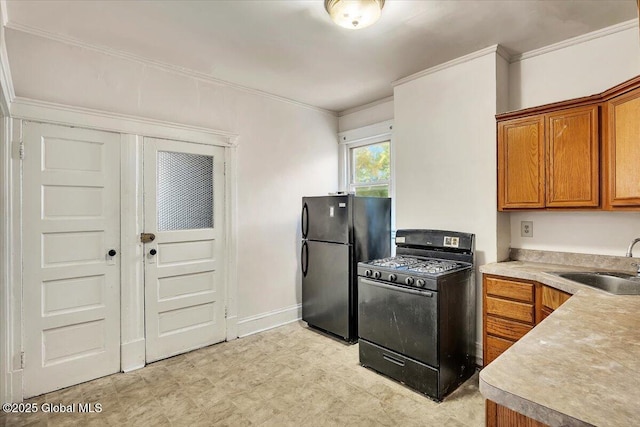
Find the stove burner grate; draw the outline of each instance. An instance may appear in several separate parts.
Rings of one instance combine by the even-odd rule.
[[[454,261],[439,259],[399,256],[369,261],[367,264],[374,266],[393,269],[402,270],[410,272],[428,274],[437,274],[460,268],[463,265]]]
[[[405,257],[399,256],[397,257],[390,257],[371,261],[368,264],[375,266],[385,267],[390,268],[398,268],[409,267],[419,262],[419,260],[415,258]]]
[[[461,266],[456,262],[444,260],[437,260],[431,259],[420,263],[416,265],[409,266],[407,270],[420,273],[440,273],[456,269]]]

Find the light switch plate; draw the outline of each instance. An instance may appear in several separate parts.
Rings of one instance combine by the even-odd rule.
[[[521,221],[521,237],[533,237],[533,222],[531,221]]]

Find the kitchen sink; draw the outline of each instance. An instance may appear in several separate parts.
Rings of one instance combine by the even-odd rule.
[[[626,273],[610,272],[564,272],[560,273],[553,273],[554,275],[586,285],[597,288],[616,295],[640,295],[640,277]]]

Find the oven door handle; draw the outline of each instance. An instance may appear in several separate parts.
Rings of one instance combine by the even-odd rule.
[[[433,292],[426,291],[422,291],[410,289],[404,287],[393,285],[389,285],[382,282],[378,282],[367,279],[360,277],[361,283],[386,289],[391,290],[422,296],[427,297],[433,297]]]

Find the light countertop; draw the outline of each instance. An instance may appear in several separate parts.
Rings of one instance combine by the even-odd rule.
[[[551,426],[570,425],[629,426],[640,424],[640,296],[617,296],[549,274],[547,272],[572,271],[592,271],[596,268],[524,261],[510,261],[485,265],[479,268],[481,273],[533,280],[572,294],[569,300],[480,372],[480,391],[486,398]]]

